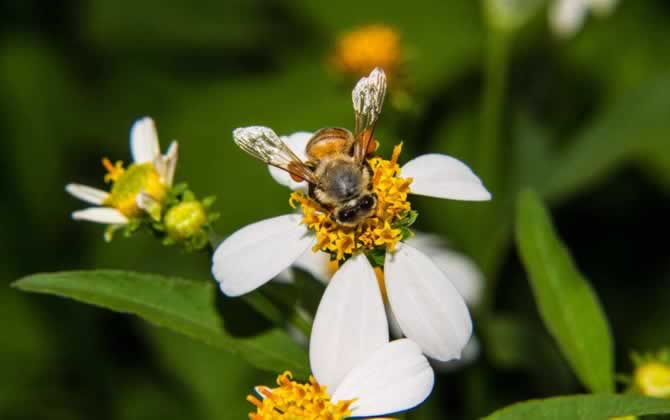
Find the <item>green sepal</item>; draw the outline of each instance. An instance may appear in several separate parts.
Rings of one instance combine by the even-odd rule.
[[[386,247],[377,247],[366,253],[367,258],[373,267],[383,267],[385,262],[386,254]]]

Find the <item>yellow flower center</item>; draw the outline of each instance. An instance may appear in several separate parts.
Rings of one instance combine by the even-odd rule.
[[[261,385],[255,389],[264,396],[262,400],[253,395],[247,396],[247,400],[256,406],[256,412],[248,414],[250,420],[277,420],[281,419],[288,420],[339,420],[351,416],[350,406],[354,400],[332,402],[325,386],[319,385],[314,378],[310,376],[309,383],[300,383],[293,381],[291,372],[287,371],[277,377],[277,388],[272,389]]]
[[[637,388],[643,395],[661,398],[670,398],[670,366],[659,362],[648,362],[637,367],[634,373],[634,381]]]
[[[113,183],[111,191],[108,197],[103,204],[117,209],[123,214],[129,218],[141,216],[143,211],[137,206],[136,199],[139,193],[143,191],[152,197],[158,202],[162,202],[167,193],[167,187],[163,183],[153,164],[152,163],[132,164],[124,170],[122,162],[118,161],[113,165],[109,160],[105,158],[103,164],[109,173],[105,177],[105,181]]]
[[[364,252],[379,248],[384,248],[393,251],[398,243],[403,237],[403,231],[396,225],[411,212],[411,204],[407,199],[412,179],[400,177],[400,166],[396,163],[402,148],[402,144],[394,147],[391,160],[385,160],[379,157],[370,158],[368,162],[373,171],[373,191],[377,197],[377,205],[375,213],[355,227],[348,227],[338,224],[332,217],[332,213],[323,212],[320,205],[300,192],[292,192],[288,203],[295,208],[298,203],[303,213],[303,218],[302,222],[316,233],[316,244],[313,248],[314,253],[319,250],[329,253],[334,259],[339,261],[347,258],[357,252]]]
[[[337,40],[336,49],[331,60],[337,69],[341,72],[357,78],[367,75],[376,67],[384,69],[390,79],[394,78],[403,62],[403,55],[399,35],[392,27],[377,24],[364,26],[343,35]]]

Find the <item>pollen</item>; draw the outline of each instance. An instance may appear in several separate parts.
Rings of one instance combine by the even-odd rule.
[[[295,419],[316,420],[340,420],[351,416],[350,407],[354,400],[340,401],[336,403],[332,402],[325,386],[319,385],[311,375],[308,383],[299,383],[293,380],[291,372],[287,371],[277,377],[277,388],[272,388],[261,386],[256,387],[257,392],[261,394],[262,399],[250,394],[246,399],[256,407],[256,411],[249,414],[249,420],[291,420]]]
[[[104,159],[103,164],[108,171],[105,180],[111,180],[113,183],[109,196],[103,204],[117,209],[126,216],[130,218],[141,216],[144,211],[137,206],[137,196],[143,191],[159,203],[163,201],[167,194],[167,188],[160,178],[152,163],[134,164],[130,165],[127,169],[123,169],[120,161],[113,165],[108,159]]]
[[[373,157],[367,160],[373,172],[373,191],[377,197],[377,207],[374,214],[355,227],[340,226],[333,218],[331,212],[323,208],[315,201],[301,192],[293,192],[289,199],[289,204],[295,208],[299,206],[303,214],[302,223],[315,232],[316,236],[316,243],[312,250],[316,252],[320,250],[330,254],[332,260],[341,261],[358,252],[366,252],[381,248],[393,251],[397,245],[403,238],[403,231],[399,227],[403,220],[407,218],[411,210],[411,204],[407,199],[412,179],[400,177],[400,166],[396,163],[403,145],[396,145],[390,160],[385,160],[380,157]]]
[[[397,74],[403,62],[403,53],[399,34],[395,29],[389,26],[380,24],[364,25],[343,35],[337,40],[335,50],[330,60],[338,71],[355,78],[365,76],[376,67],[382,67],[391,81]]]
[[[670,398],[670,365],[656,361],[650,361],[640,365],[635,369],[634,376],[634,380],[635,386],[642,395],[660,398]]]

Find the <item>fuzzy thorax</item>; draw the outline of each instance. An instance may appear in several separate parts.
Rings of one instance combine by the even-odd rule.
[[[316,233],[316,244],[313,248],[314,253],[320,250],[329,253],[335,260],[342,261],[357,252],[365,252],[381,248],[393,251],[399,241],[403,239],[404,232],[399,225],[411,213],[411,204],[407,199],[412,179],[400,177],[400,167],[397,162],[398,157],[401,151],[402,145],[396,145],[391,160],[385,160],[379,157],[370,158],[368,162],[373,173],[373,188],[372,192],[376,194],[378,202],[375,213],[355,227],[342,226],[333,220],[332,213],[325,210],[315,201],[301,192],[292,192],[289,201],[290,205],[295,208],[298,203],[303,213],[303,223]]]
[[[248,415],[251,420],[269,420],[322,419],[341,420],[351,415],[350,407],[353,401],[340,401],[336,403],[332,402],[325,386],[318,384],[314,378],[310,376],[309,383],[299,383],[292,380],[292,374],[287,371],[277,377],[277,383],[278,387],[274,388],[259,386],[255,389],[263,396],[262,400],[253,395],[247,396],[247,400],[256,406],[256,411]]]

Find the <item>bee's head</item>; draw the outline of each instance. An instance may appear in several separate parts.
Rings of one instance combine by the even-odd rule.
[[[336,209],[334,213],[334,217],[335,221],[344,226],[354,227],[374,213],[377,205],[377,196],[373,193],[365,193],[359,197],[348,202],[344,205]]]

